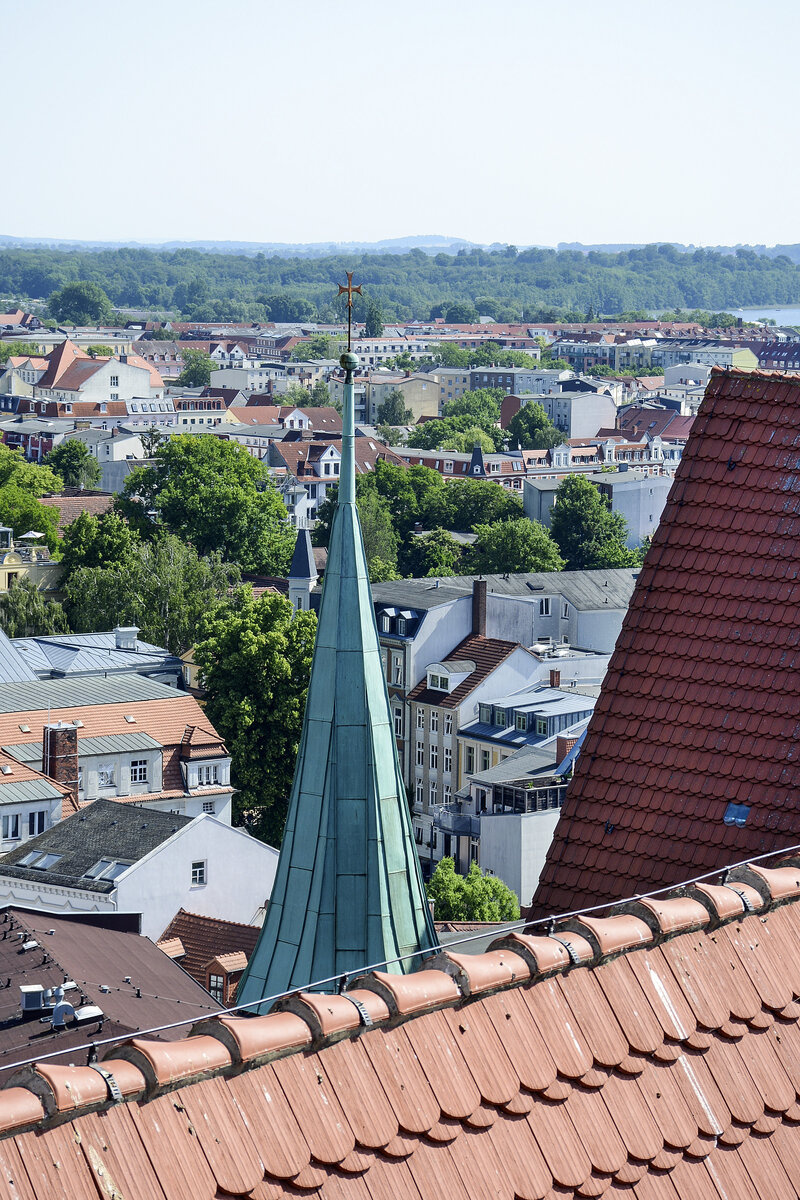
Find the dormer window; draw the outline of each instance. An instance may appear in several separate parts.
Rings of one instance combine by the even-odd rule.
[[[492,724],[492,709],[491,705],[481,704],[479,707],[479,719],[482,724]]]
[[[380,628],[382,633],[389,633],[391,628],[391,621],[389,615],[383,614],[380,618]]]
[[[517,731],[523,732],[527,732],[528,724],[528,715],[525,713],[517,713],[515,717],[515,727]]]
[[[445,675],[431,674],[429,677],[429,682],[428,686],[433,689],[449,692],[449,677]]]

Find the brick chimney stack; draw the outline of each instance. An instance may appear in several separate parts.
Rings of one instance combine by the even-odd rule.
[[[77,727],[70,725],[66,725],[60,722],[53,724],[45,724],[43,730],[43,773],[56,782],[68,787],[74,801],[78,802],[78,772]]]
[[[486,636],[487,585],[487,581],[482,579],[473,581],[472,602],[472,634],[478,636]]]
[[[556,765],[560,764],[575,745],[578,740],[575,736],[566,737],[558,734],[556,746]]]
[[[561,683],[561,673],[559,669],[552,668],[554,669],[550,669],[549,676],[550,684],[548,685],[552,688],[559,688]]]

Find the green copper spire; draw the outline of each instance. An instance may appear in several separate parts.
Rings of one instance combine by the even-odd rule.
[[[438,945],[424,891],[395,741],[355,496],[353,374],[359,359],[349,350],[339,359],[345,372],[342,459],[337,504],[331,531],[315,648],[301,741],[277,873],[262,932],[238,991],[237,1001],[242,1004]],[[390,971],[405,971],[418,965],[420,958],[387,964]]]

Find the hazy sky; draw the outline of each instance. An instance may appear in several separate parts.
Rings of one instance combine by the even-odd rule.
[[[112,240],[220,239],[287,242],[370,239],[434,232],[481,242],[538,243],[670,240],[701,244],[800,242],[797,138],[797,0],[776,0],[761,9],[750,0],[569,0],[479,0],[280,0],[76,0],[0,0],[0,38],[3,48],[4,171],[0,199],[0,234]]]

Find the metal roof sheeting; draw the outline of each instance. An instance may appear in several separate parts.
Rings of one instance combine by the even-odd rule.
[[[44,800],[62,799],[62,792],[46,779],[7,780],[6,776],[0,776],[0,805],[7,805],[24,804]]]
[[[6,684],[0,692],[0,713],[13,713],[98,705],[119,704],[176,697],[175,689],[136,674],[121,674],[108,679],[101,676],[72,679],[50,679]]]
[[[78,738],[78,757],[102,755],[110,755],[163,748],[161,743],[142,730],[134,733]],[[39,741],[2,747],[10,754],[21,762],[42,764],[42,745]]]

